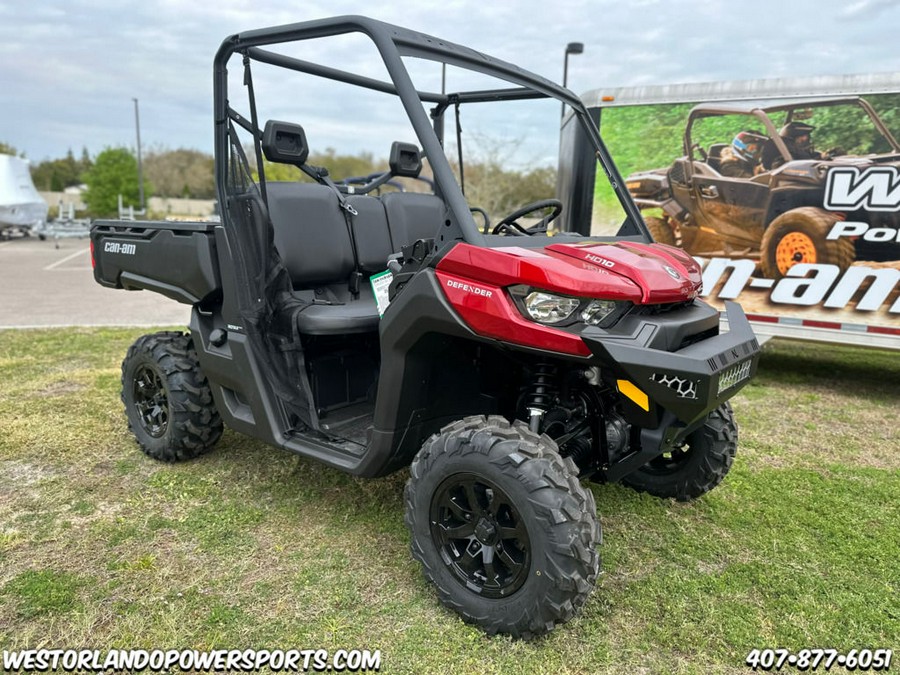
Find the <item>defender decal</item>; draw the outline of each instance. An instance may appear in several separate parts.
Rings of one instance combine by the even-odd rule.
[[[493,296],[493,291],[476,286],[471,285],[467,283],[461,282],[451,279],[447,279],[445,284],[449,287],[461,290],[465,292],[484,297],[489,298]]]

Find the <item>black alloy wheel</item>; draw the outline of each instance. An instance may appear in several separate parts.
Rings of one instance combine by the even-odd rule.
[[[490,480],[470,473],[452,475],[440,485],[432,500],[430,516],[432,535],[440,549],[442,557],[458,581],[468,589],[488,598],[506,597],[521,588],[528,576],[531,563],[529,535],[523,519],[507,494]]]
[[[133,406],[144,431],[153,438],[160,438],[164,436],[168,427],[169,413],[168,394],[158,371],[149,364],[139,366],[134,376],[133,385]]]

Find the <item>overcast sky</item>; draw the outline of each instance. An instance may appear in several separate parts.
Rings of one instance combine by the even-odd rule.
[[[585,43],[584,54],[569,58],[569,87],[580,95],[594,88],[742,79],[900,71],[900,0],[531,0],[523,1],[447,0],[368,3],[261,0],[142,0],[136,3],[119,0],[0,0],[0,139],[35,162],[87,148],[93,157],[106,147],[135,147],[134,97],[140,100],[142,146],[146,148],[191,148],[212,153],[211,88],[213,55],[224,36],[245,30],[342,14],[361,13],[470,46],[560,82],[565,45],[573,40]],[[372,151],[363,138],[349,135],[340,152]]]

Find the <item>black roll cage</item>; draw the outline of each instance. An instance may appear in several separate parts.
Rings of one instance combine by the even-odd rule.
[[[220,202],[225,204],[229,153],[229,121],[235,122],[253,134],[258,145],[260,132],[256,123],[246,120],[230,108],[228,101],[227,64],[232,54],[241,53],[247,63],[257,61],[397,96],[402,103],[434,174],[436,190],[444,199],[463,240],[470,244],[484,246],[485,238],[478,228],[443,151],[443,113],[448,107],[465,103],[553,98],[563,102],[579,120],[598,160],[603,166],[628,218],[645,237],[650,238],[639,212],[625,188],[625,184],[580,99],[572,92],[536,74],[469,48],[425,34],[360,16],[343,16],[249,31],[232,35],[224,40],[214,59],[215,168]],[[369,37],[377,49],[393,82],[386,82],[265,50],[261,46],[349,34],[361,33]],[[509,88],[443,93],[417,91],[401,57],[414,57],[455,66],[505,80],[517,86]],[[433,103],[430,121],[422,103]]]

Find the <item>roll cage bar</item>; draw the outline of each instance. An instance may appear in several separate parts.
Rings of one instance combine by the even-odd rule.
[[[228,170],[229,122],[234,121],[253,135],[258,146],[261,133],[256,120],[248,121],[231,109],[228,102],[227,63],[236,52],[243,55],[245,68],[255,61],[398,96],[404,108],[433,171],[437,192],[443,197],[464,241],[484,246],[484,235],[479,231],[443,151],[443,113],[448,107],[466,103],[554,98],[565,103],[579,119],[622,204],[623,209],[638,230],[649,237],[639,211],[624,188],[625,184],[580,99],[572,92],[534,73],[466,47],[428,35],[361,16],[344,16],[248,31],[232,35],[224,40],[214,59],[215,166],[218,190],[224,190]],[[262,46],[349,34],[361,33],[369,37],[377,48],[392,81],[387,82],[266,50]],[[401,57],[415,57],[455,66],[508,81],[515,86],[508,88],[442,93],[429,92],[416,89]],[[422,103],[433,103],[430,121]],[[255,119],[255,103],[251,97],[251,113]]]
[[[690,133],[695,122],[705,118],[728,115],[745,115],[755,117],[765,128],[767,133],[784,159],[790,159],[791,155],[771,120],[771,113],[786,112],[785,124],[793,120],[796,111],[811,108],[821,108],[842,105],[855,105],[863,110],[876,129],[888,142],[894,153],[900,153],[900,145],[874,109],[864,98],[855,96],[826,97],[799,99],[788,101],[745,101],[700,104],[691,109],[685,131],[683,143],[686,156],[693,157]]]

